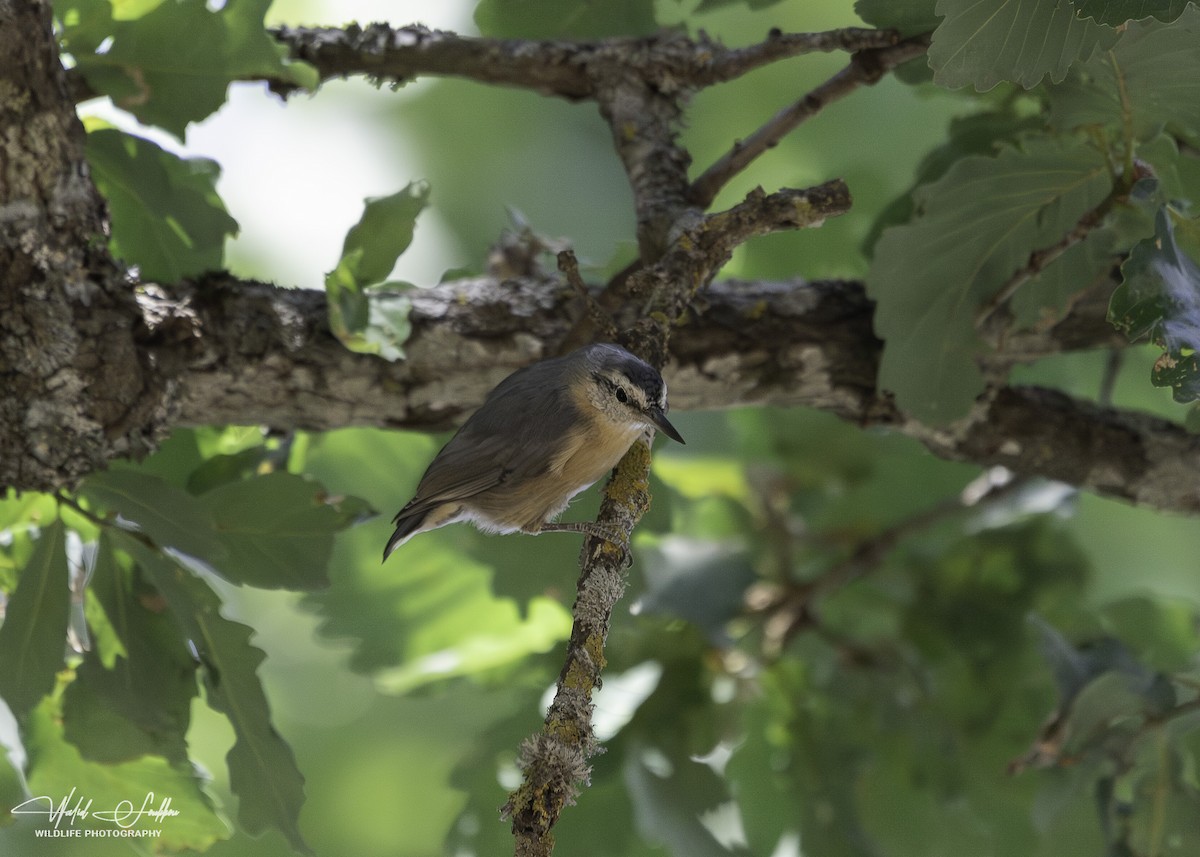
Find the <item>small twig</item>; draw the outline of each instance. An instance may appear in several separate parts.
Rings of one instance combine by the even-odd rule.
[[[558,269],[565,277],[568,284],[573,288],[583,301],[586,309],[586,317],[592,329],[601,333],[604,341],[615,342],[618,336],[616,325],[611,315],[607,313],[590,291],[581,276],[577,258],[572,249],[567,249],[557,253]]]
[[[698,81],[706,85],[729,81],[770,63],[808,53],[841,51],[854,52],[891,47],[899,42],[899,35],[896,31],[852,27],[815,33],[784,33],[773,29],[764,41],[741,49],[726,49],[718,47]]]
[[[1110,193],[1094,208],[1084,213],[1071,230],[1053,245],[1033,251],[1024,265],[1013,274],[977,312],[975,320],[975,329],[982,331],[994,314],[1011,300],[1018,290],[1071,248],[1082,242],[1094,231],[1102,225],[1104,220],[1117,203],[1125,200],[1128,194],[1128,186],[1123,182],[1117,182]]]
[[[61,490],[54,493],[54,498],[59,504],[67,506],[80,515],[92,523],[101,528],[109,527],[113,525],[113,520],[100,516],[84,507],[76,500],[64,491]]]
[[[790,106],[780,111],[746,139],[739,141],[690,185],[689,198],[694,205],[707,209],[723,186],[763,153],[774,147],[796,127],[819,112],[827,105],[849,94],[864,85],[873,85],[887,72],[925,52],[929,43],[929,35],[924,34],[887,47],[861,51],[855,54],[847,66]]]

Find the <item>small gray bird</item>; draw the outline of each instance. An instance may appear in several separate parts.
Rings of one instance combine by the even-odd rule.
[[[552,523],[574,497],[612,469],[643,431],[653,427],[679,443],[685,442],[667,418],[667,388],[659,372],[624,348],[610,344],[593,344],[559,358],[547,359],[513,373],[498,385],[431,462],[413,497],[395,517],[396,528],[384,550],[384,559],[415,534],[460,521],[469,521],[487,533],[572,531],[612,538],[596,523]]]

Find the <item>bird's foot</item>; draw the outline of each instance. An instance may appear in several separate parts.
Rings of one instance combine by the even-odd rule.
[[[618,527],[595,522],[566,522],[564,523],[548,523],[541,526],[538,532],[579,532],[606,541],[620,552],[621,568],[629,568],[633,563],[633,557],[629,539],[626,533]]]

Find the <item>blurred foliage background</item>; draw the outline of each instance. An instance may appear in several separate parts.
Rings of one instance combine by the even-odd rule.
[[[626,608],[615,616],[595,719],[605,746],[587,788],[556,829],[562,855],[737,854],[819,857],[975,855],[1200,855],[1197,522],[1078,493],[1062,486],[937,460],[916,442],[800,409],[672,414],[689,445],[656,450],[653,505],[638,532]],[[0,503],[0,588],[60,565],[93,570],[90,590],[75,585],[70,628],[89,636],[44,695],[25,695],[8,662],[8,758],[0,763],[0,808],[77,788],[97,801],[169,794],[180,817],[165,820],[163,840],[39,839],[46,819],[6,816],[0,853],[100,857],[193,849],[217,857],[283,857],[303,840],[320,856],[496,855],[513,847],[497,809],[518,781],[517,745],[539,725],[568,634],[579,543],[568,535],[493,538],[459,526],[420,536],[381,567],[389,513],[405,501],[443,438],[361,429],[281,437],[243,426],[180,430],[151,458],[94,476],[75,498],[12,496]],[[123,158],[215,157],[228,221],[211,212],[192,227],[230,241],[224,262],[235,274],[318,287],[363,199],[421,179],[432,189],[412,244],[392,276],[428,287],[448,272],[478,272],[513,208],[538,232],[568,238],[597,279],[633,258],[631,196],[595,108],[462,81],[424,79],[394,93],[354,79],[277,107],[259,84],[235,84],[224,111],[173,141],[104,105],[86,105],[99,181],[118,192]],[[910,69],[825,110],[731,184],[714,205],[725,208],[755,185],[801,187],[841,175],[854,191],[855,212],[816,229],[755,239],[736,253],[725,274],[744,278],[865,277],[878,218],[913,187],[921,163],[959,123],[1021,93],[1005,84],[989,95],[937,88]],[[513,36],[600,36],[678,26],[743,46],[771,30],[810,31],[862,24],[851,1],[566,3],[485,1],[410,6],[414,20],[454,12],[458,32]],[[814,55],[775,64],[694,98],[682,137],[699,166],[844,65],[843,55]],[[94,0],[59,4],[71,51],[103,30],[176,5]],[[1113,404],[1183,418],[1167,392],[1145,383],[1158,350],[1126,350],[1111,392]],[[1105,379],[1107,353],[1060,356],[1019,370],[1018,377],[1095,398]],[[269,24],[343,23],[340,4],[228,2],[226,10],[253,5]],[[114,201],[116,246],[169,279],[213,260],[139,257],[140,221],[121,221]],[[130,534],[98,535],[97,510],[116,511],[200,562],[153,555]],[[190,636],[212,640],[222,664],[201,663],[163,623],[179,610],[198,617]],[[377,172],[341,173],[356,156],[366,136]],[[110,123],[153,141],[124,150]],[[571,507],[572,520],[595,515],[595,490]],[[193,205],[166,178],[162,205]],[[18,635],[18,587],[3,629]],[[132,593],[133,614],[114,619],[121,592]],[[195,160],[191,174],[215,178],[217,167]]]

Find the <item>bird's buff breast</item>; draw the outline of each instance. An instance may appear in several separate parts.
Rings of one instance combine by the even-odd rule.
[[[487,497],[478,497],[475,505],[478,511],[502,527],[536,531],[541,525],[553,519],[565,509],[571,498],[596,482],[614,467],[643,430],[637,426],[603,434],[580,432],[567,440],[562,450],[543,473],[526,481],[519,492],[509,492],[499,488],[489,492]]]

